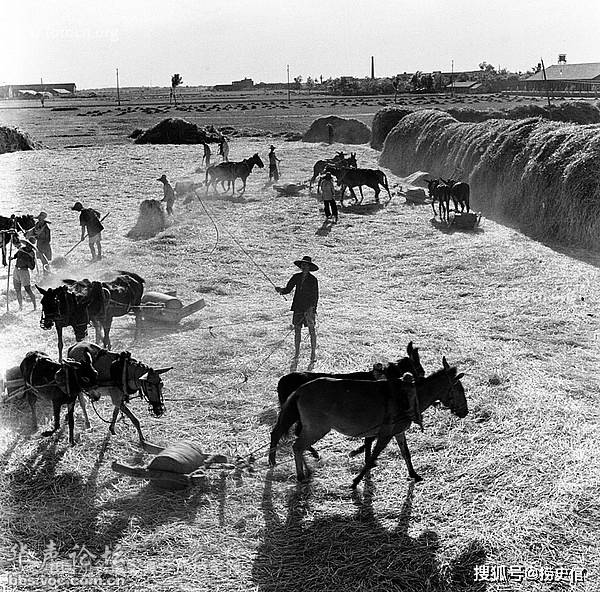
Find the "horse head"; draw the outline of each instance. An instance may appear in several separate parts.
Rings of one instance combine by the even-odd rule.
[[[163,382],[160,375],[174,368],[170,367],[156,369],[150,368],[140,362],[134,360],[130,360],[130,372],[135,375],[135,381],[139,386],[140,393],[146,400],[148,404],[148,411],[156,417],[162,416],[166,410],[163,397]]]
[[[248,163],[258,166],[260,168],[264,168],[264,164],[257,152],[249,159]]]
[[[345,159],[346,165],[349,167],[353,168],[357,168],[357,164],[356,153],[351,153],[349,157]]]
[[[449,383],[449,387],[445,394],[439,398],[440,402],[445,406],[449,408],[451,412],[460,418],[464,418],[468,413],[468,407],[464,388],[460,380],[464,376],[464,372],[457,375],[457,367],[450,367],[445,357],[443,357],[443,368]]]
[[[65,290],[67,287],[51,288],[46,289],[40,288],[36,283],[36,288],[42,296],[40,303],[42,311],[40,321],[40,327],[45,330],[51,329],[56,321],[61,321],[65,314],[61,310],[61,303],[59,297],[60,292]]]

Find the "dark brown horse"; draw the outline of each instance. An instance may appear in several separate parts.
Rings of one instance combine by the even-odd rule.
[[[87,279],[78,281],[72,280],[63,280],[65,285],[54,288],[44,289],[36,286],[42,297],[41,301],[42,315],[39,326],[47,330],[56,325],[58,339],[59,359],[62,359],[62,351],[63,347],[62,330],[65,326],[73,326],[77,342],[82,341],[87,335],[87,325],[91,321],[95,327],[97,343],[102,341],[105,348],[110,349],[110,331],[113,318],[132,313],[136,316],[136,329],[139,325],[141,298],[143,294],[144,279],[132,272],[120,271],[115,279],[107,282],[91,281]]]
[[[277,389],[280,409],[296,389],[309,382],[318,378],[330,378],[354,380],[377,380],[386,379],[391,373],[393,377],[401,376],[406,372],[410,373],[416,378],[424,378],[425,372],[421,364],[418,348],[413,347],[412,340],[407,347],[407,357],[400,359],[394,364],[389,364],[385,367],[381,364],[376,364],[372,370],[346,373],[293,372],[283,376],[278,383]],[[314,458],[319,459],[319,453],[311,445],[308,449]],[[300,434],[302,424],[298,423],[296,427],[296,435]],[[364,446],[358,450],[363,451]]]
[[[449,188],[449,195],[454,204],[455,212],[458,212],[458,206],[460,203],[461,213],[466,209],[467,214],[470,212],[470,187],[468,183],[462,182],[452,179],[447,180],[441,179]]]
[[[374,466],[379,455],[394,436],[405,432],[424,410],[436,401],[440,401],[459,417],[466,417],[468,409],[463,387],[455,368],[450,368],[443,357],[444,368],[415,385],[413,377],[407,373],[400,379],[390,379],[383,381],[363,381],[322,378],[309,382],[297,389],[284,405],[271,436],[270,464],[275,464],[275,449],[280,438],[298,418],[303,426],[293,446],[298,481],[304,480],[307,468],[303,455],[306,449],[333,429],[347,436],[368,438],[372,441],[376,439],[374,450],[368,457],[362,470],[354,480],[352,486],[356,487],[365,474]],[[407,465],[412,466],[408,455]]]
[[[340,167],[355,168],[357,167],[356,153],[351,153],[349,157],[345,157],[344,152],[338,152],[333,158],[329,159],[320,160],[315,163],[313,167],[313,175],[309,182],[309,188],[312,189],[312,185],[319,176],[327,170],[331,171],[331,172]]]
[[[211,183],[215,193],[217,190],[217,183],[221,182],[222,187],[225,192],[229,191],[230,186],[232,189],[232,196],[235,192],[235,180],[239,178],[243,181],[243,186],[239,193],[243,194],[245,192],[247,179],[254,167],[264,168],[264,163],[256,152],[253,156],[240,162],[225,162],[209,167],[206,171],[205,184],[206,182],[206,193]],[[225,182],[229,183],[225,190]]]
[[[98,373],[98,380],[94,392],[99,395],[105,392],[110,395],[114,409],[109,429],[110,434],[115,434],[115,426],[119,411],[123,412],[131,421],[138,433],[140,443],[145,444],[139,420],[127,406],[132,395],[139,393],[141,399],[147,402],[149,412],[156,417],[162,416],[165,411],[163,395],[163,382],[160,375],[172,369],[172,367],[162,368],[156,370],[133,358],[129,352],[111,352],[94,344],[83,342],[72,346],[68,351],[68,356],[74,360],[91,359],[94,367]],[[80,395],[79,399],[88,427],[89,423],[85,406],[85,399]]]
[[[338,168],[336,169],[327,167],[329,171],[336,176],[337,182],[341,187],[340,198],[341,205],[343,205],[343,199],[346,188],[357,203],[362,203],[364,198],[362,189],[363,185],[369,187],[375,191],[375,201],[379,203],[380,186],[384,188],[387,192],[389,197],[388,202],[391,201],[391,195],[385,173],[378,169],[346,168]],[[353,188],[358,186],[361,198],[359,202]]]
[[[25,383],[27,399],[31,407],[34,429],[37,429],[36,401],[38,397],[48,398],[52,403],[54,419],[54,429],[42,433],[43,436],[51,435],[60,429],[60,411],[63,404],[68,406],[67,418],[69,429],[69,441],[71,445],[75,445],[74,430],[74,407],[79,395],[96,385],[98,374],[92,364],[91,356],[85,355],[81,361],[67,360],[60,362],[55,362],[44,353],[37,351],[27,353],[20,365],[20,371]]]
[[[434,218],[437,214],[435,208],[435,203],[438,202],[439,210],[440,220],[448,220],[449,212],[449,202],[450,198],[449,187],[444,183],[438,179],[427,180],[429,196],[432,200],[431,204],[434,214]]]

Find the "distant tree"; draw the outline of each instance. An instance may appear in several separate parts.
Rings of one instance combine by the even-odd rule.
[[[183,79],[180,74],[177,73],[172,75],[171,82],[170,103],[172,98],[176,106],[177,105],[176,88],[180,86],[183,82]]]
[[[295,90],[300,90],[303,78],[300,74],[293,79],[294,83],[294,86]]]
[[[412,76],[410,80],[410,84],[413,91],[415,91],[419,90],[422,86],[421,77],[422,79],[422,72],[420,71],[416,71]]]
[[[306,80],[306,86],[308,90],[309,95],[310,94],[312,89],[313,89],[315,83],[312,77],[308,76]]]

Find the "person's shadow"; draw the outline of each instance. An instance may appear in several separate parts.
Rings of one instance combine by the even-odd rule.
[[[327,218],[323,223],[319,229],[318,228],[314,235],[321,236],[328,236],[332,230],[333,222],[331,219]]]
[[[389,529],[383,526],[373,511],[373,487],[370,479],[366,479],[363,493],[354,492],[351,497],[357,509],[354,516],[335,515],[309,521],[311,484],[298,484],[288,497],[286,519],[280,518],[272,504],[272,470],[267,473],[261,506],[265,522],[264,538],[257,551],[251,577],[260,591],[345,591],[358,589],[387,591],[396,590],[427,590],[431,591],[486,590],[485,582],[474,582],[474,566],[484,563],[486,555],[481,543],[473,541],[444,569],[435,556],[440,546],[437,532],[425,530],[415,538],[408,536],[414,484],[410,484],[395,529]]]

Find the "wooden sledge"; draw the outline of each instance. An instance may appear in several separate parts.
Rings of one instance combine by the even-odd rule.
[[[197,443],[190,441],[181,441],[165,448],[144,442],[144,449],[148,452],[156,454],[155,458],[145,467],[135,466],[124,463],[113,461],[112,470],[118,473],[137,478],[150,480],[152,484],[162,489],[177,490],[186,488],[190,486],[207,485],[208,477],[205,470],[214,464],[219,464],[223,468],[234,468],[234,465],[228,463],[227,457],[220,455],[210,455],[203,453]]]
[[[22,376],[19,365],[14,367],[7,368],[4,373],[0,373],[0,401],[3,403],[7,403],[13,399],[22,396],[25,392],[25,382]]]
[[[142,319],[168,323],[178,323],[182,319],[204,308],[205,304],[204,298],[186,306],[177,298],[175,292],[165,293],[151,291],[144,293],[141,300]]]

